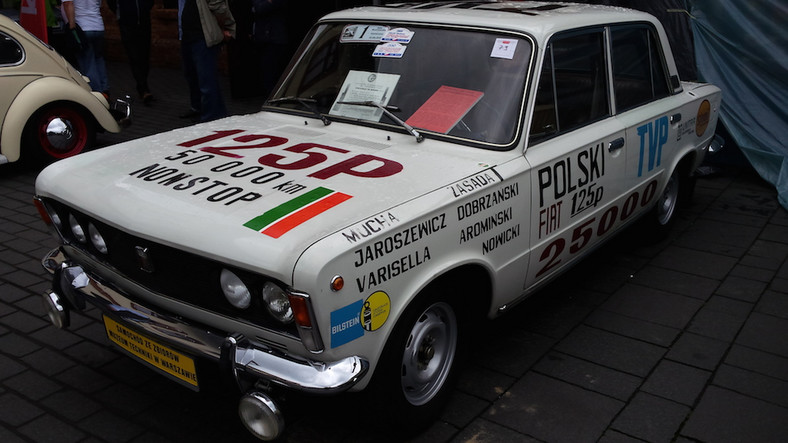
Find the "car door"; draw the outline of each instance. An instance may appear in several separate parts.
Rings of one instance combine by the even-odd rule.
[[[681,109],[681,96],[671,96],[671,89],[664,58],[656,31],[647,23],[637,23],[610,26],[610,41],[615,110],[618,119],[627,129],[627,160],[626,175],[637,183],[667,180],[663,173],[668,165],[663,159],[676,158],[675,148],[682,135],[681,127],[686,126],[693,132],[695,128],[695,109]]]
[[[624,180],[625,161],[625,127],[612,116],[611,97],[608,78],[609,65],[606,53],[606,31],[604,26],[555,35],[550,41],[544,56],[530,129],[529,142],[525,155],[531,169],[531,195],[532,203],[530,235],[532,249],[525,285],[527,290],[592,249],[593,245],[613,232],[620,223],[622,194],[628,187]]]

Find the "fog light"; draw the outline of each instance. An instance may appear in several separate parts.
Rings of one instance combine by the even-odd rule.
[[[268,282],[264,285],[262,294],[267,308],[270,314],[279,321],[286,324],[293,321],[293,311],[292,311],[288,295],[284,290],[274,283]]]
[[[108,249],[106,243],[103,237],[99,232],[97,228],[91,223],[89,223],[88,228],[88,234],[89,232],[91,242],[96,249],[103,254],[108,254]]]
[[[69,221],[70,229],[76,240],[83,244],[87,242],[87,237],[82,227],[76,219],[73,214],[69,214]]]
[[[69,324],[69,315],[62,301],[58,295],[51,291],[47,291],[44,295],[42,300],[45,311],[49,319],[54,326],[60,329],[66,328]]]
[[[241,279],[232,272],[226,269],[223,269],[220,276],[220,283],[223,293],[230,304],[235,307],[241,309],[245,309],[249,307],[251,302],[251,293]]]
[[[259,392],[249,392],[242,397],[239,404],[239,415],[244,426],[256,437],[262,440],[273,440],[280,436],[284,429],[284,420],[281,412],[277,405],[269,398],[266,395]]]

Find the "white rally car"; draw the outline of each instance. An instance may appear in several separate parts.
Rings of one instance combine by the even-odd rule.
[[[270,100],[258,114],[228,118],[133,141],[59,162],[43,171],[37,180],[37,202],[45,219],[54,226],[63,243],[43,260],[54,276],[53,290],[44,295],[52,322],[67,327],[70,311],[99,307],[109,339],[133,356],[194,390],[212,381],[210,367],[219,368],[244,390],[239,409],[243,423],[260,439],[281,435],[283,420],[275,399],[288,389],[320,394],[367,390],[392,412],[385,416],[401,429],[422,427],[434,418],[447,398],[461,350],[477,320],[499,316],[627,225],[645,215],[654,236],[672,224],[679,201],[690,193],[691,176],[711,144],[722,96],[715,86],[680,81],[663,28],[652,16],[624,9],[543,2],[472,2],[359,8],[327,15],[314,27]]]

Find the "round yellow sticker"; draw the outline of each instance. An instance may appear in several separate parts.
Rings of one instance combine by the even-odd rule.
[[[704,100],[701,104],[698,110],[696,120],[696,134],[698,137],[702,136],[705,132],[709,124],[710,118],[710,103],[708,100]]]
[[[390,312],[390,300],[387,294],[382,291],[378,291],[370,295],[364,302],[360,315],[361,323],[365,331],[375,331],[385,324]]]

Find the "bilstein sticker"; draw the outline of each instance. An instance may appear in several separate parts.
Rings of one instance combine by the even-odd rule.
[[[361,326],[361,318],[359,314],[363,307],[364,301],[360,300],[330,313],[331,329],[331,347],[334,348],[342,345],[359,338],[364,335],[364,330]]]
[[[369,296],[364,302],[362,311],[360,317],[363,328],[367,331],[375,331],[385,324],[390,312],[390,300],[387,294],[382,291],[377,291]]]
[[[334,348],[346,344],[363,336],[366,331],[372,332],[377,330],[385,324],[390,314],[390,298],[384,291],[376,291],[364,300],[359,300],[330,313],[331,331],[331,347]]]
[[[323,187],[319,187],[300,196],[290,200],[246,222],[244,226],[274,238],[278,238],[292,229],[305,222],[353,197],[352,196]]]

